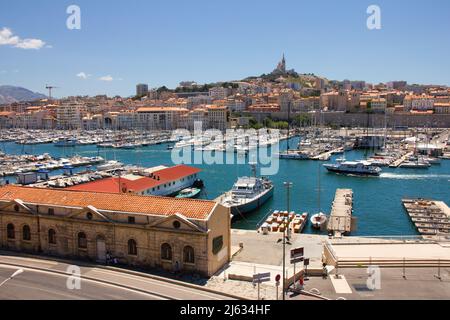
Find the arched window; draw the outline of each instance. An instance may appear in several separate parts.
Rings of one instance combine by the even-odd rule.
[[[54,229],[50,229],[48,232],[48,240],[49,244],[56,244],[56,233]]]
[[[23,232],[22,236],[23,240],[27,241],[31,241],[31,234],[30,227],[28,225],[24,225],[23,228]]]
[[[161,247],[161,259],[164,260],[172,260],[172,250],[171,246],[167,243],[163,243]]]
[[[7,238],[10,239],[15,239],[15,228],[13,224],[8,224],[7,227]]]
[[[135,240],[131,239],[128,242],[128,254],[131,255],[137,256],[137,244]]]
[[[85,233],[84,232],[80,232],[78,235],[78,248],[83,249],[87,249],[87,238]]]
[[[194,264],[195,262],[195,256],[193,247],[189,246],[185,246],[183,250],[183,262],[186,263]]]

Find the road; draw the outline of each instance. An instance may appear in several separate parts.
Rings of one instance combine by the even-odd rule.
[[[114,270],[98,267],[79,265],[81,277],[81,290],[71,290],[67,288],[67,281],[70,274],[69,270],[70,264],[61,262],[34,258],[5,255],[0,255],[0,283],[12,274],[16,269],[23,268],[25,272],[0,287],[0,299],[31,299],[48,300],[57,299],[136,300],[231,300],[229,296],[207,291],[198,286],[188,285],[180,282],[135,272],[124,272],[115,268]]]
[[[0,300],[84,300],[88,299],[105,300],[118,300],[123,299],[126,293],[127,299],[140,300],[149,300],[162,299],[160,297],[133,291],[114,286],[87,280],[81,280],[81,290],[68,290],[66,284],[67,276],[26,269],[25,272],[16,278],[5,283],[0,289]],[[0,282],[9,277],[18,268],[0,266]]]

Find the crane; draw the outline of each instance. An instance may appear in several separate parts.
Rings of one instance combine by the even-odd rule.
[[[46,85],[46,89],[49,90],[49,100],[52,100],[52,91],[53,89],[57,89],[58,87],[53,86],[49,85]]]

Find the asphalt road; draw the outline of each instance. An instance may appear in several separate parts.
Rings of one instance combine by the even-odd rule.
[[[118,300],[122,299],[145,300],[163,299],[162,298],[148,294],[141,293],[114,286],[88,280],[81,280],[80,290],[71,290],[66,287],[67,276],[26,269],[24,273],[9,281],[0,287],[0,299],[5,300],[82,300],[90,299],[103,300]],[[0,283],[10,276],[18,268],[0,266]]]
[[[124,272],[119,269],[112,270],[93,266],[79,265],[81,276],[81,290],[71,290],[67,288],[68,270],[75,263],[61,262],[36,258],[13,256],[3,252],[0,256],[0,283],[7,278],[17,269],[22,268],[26,271],[0,287],[0,299],[38,299],[42,300],[61,299],[93,299],[100,300],[104,299],[113,300],[117,299],[130,300],[156,299],[161,300],[230,300],[231,298],[220,293],[211,292],[204,290],[199,286],[189,287],[180,282],[171,282],[159,277],[150,277],[145,274]]]

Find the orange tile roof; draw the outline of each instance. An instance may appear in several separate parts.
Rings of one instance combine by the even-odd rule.
[[[19,199],[26,203],[46,205],[63,206],[84,208],[89,206],[93,206],[99,210],[106,210],[116,212],[123,212],[165,216],[180,214],[188,218],[205,220],[215,207],[216,203],[212,201],[146,196],[140,196],[127,194],[74,191],[25,187],[7,185],[0,188],[0,201],[10,201]]]
[[[131,180],[124,177],[120,178],[116,177],[107,178],[70,187],[65,189],[68,190],[114,193],[119,193],[121,189],[125,187],[128,191],[135,192],[142,192],[142,191],[175,181],[188,176],[199,173],[201,170],[196,168],[184,165],[179,165],[174,167],[168,168],[153,172],[152,177],[146,177],[144,176],[136,180]],[[119,187],[119,180],[122,187]]]
[[[183,108],[171,107],[142,107],[137,109],[137,112],[188,112],[188,109]]]

